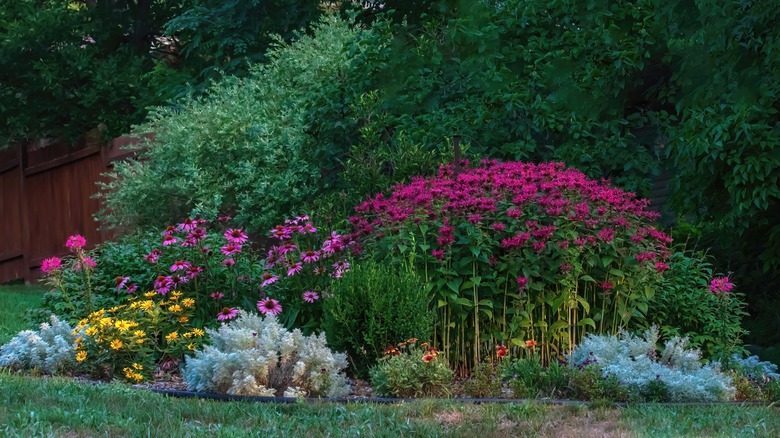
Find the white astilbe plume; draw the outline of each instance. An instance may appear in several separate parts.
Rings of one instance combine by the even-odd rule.
[[[272,315],[263,318],[259,314],[242,311],[234,321],[224,324],[217,330],[207,330],[211,343],[186,360],[183,372],[184,380],[192,391],[241,395],[264,396],[282,395],[339,397],[348,394],[349,388],[342,370],[348,365],[344,354],[330,352],[324,336],[303,336],[300,330],[287,331]]]

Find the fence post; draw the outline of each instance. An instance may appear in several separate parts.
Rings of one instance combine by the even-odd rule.
[[[31,246],[30,242],[29,209],[29,205],[27,197],[26,180],[24,171],[27,165],[27,142],[22,142],[18,147],[18,157],[20,193],[20,212],[22,243],[22,255],[24,274],[24,281],[26,285],[32,283],[32,274],[30,264],[30,258]]]

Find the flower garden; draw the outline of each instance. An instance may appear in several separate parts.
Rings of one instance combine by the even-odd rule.
[[[622,402],[663,402],[774,401],[780,397],[780,377],[774,364],[743,355],[739,324],[744,304],[729,277],[701,271],[674,277],[684,263],[705,263],[673,246],[670,238],[652,225],[655,214],[646,209],[647,202],[558,163],[535,164],[486,160],[477,165],[443,166],[434,177],[420,177],[359,203],[344,230],[324,230],[310,216],[297,216],[267,231],[265,248],[224,215],[212,220],[188,219],[155,232],[86,250],[85,238],[74,234],[64,243],[71,255],[63,259],[52,257],[43,262],[44,283],[51,287],[42,310],[51,316],[38,330],[24,330],[0,348],[0,365],[11,370],[122,381],[153,387],[159,379],[174,383],[174,388],[204,394],[308,398],[417,397],[540,398]],[[689,315],[665,295],[678,293],[680,286],[707,305],[705,314]],[[716,323],[673,326],[669,322],[710,320]]]
[[[608,1],[562,2],[531,0],[309,2],[297,0],[258,2],[181,1],[47,2],[19,0],[0,11],[0,97],[0,180],[12,190],[0,194],[0,206],[12,206],[0,258],[2,280],[40,278],[37,286],[0,285],[0,432],[10,435],[245,435],[259,420],[281,435],[459,435],[606,436],[641,435],[646,420],[650,436],[778,435],[780,391],[780,172],[778,9],[767,2]],[[29,198],[62,176],[56,198],[57,229]],[[100,180],[77,180],[85,168]],[[220,404],[209,399],[269,402]]]

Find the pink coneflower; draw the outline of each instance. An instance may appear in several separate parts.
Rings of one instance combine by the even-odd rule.
[[[199,227],[191,231],[188,237],[188,240],[193,240],[191,241],[199,242],[204,239],[207,235],[207,231],[203,228]]]
[[[271,314],[272,315],[277,315],[282,312],[282,308],[278,301],[269,297],[257,302],[257,307],[260,312],[265,315]]]
[[[134,284],[128,287],[126,291],[127,294],[133,294],[138,288],[138,286]]]
[[[657,273],[661,274],[670,267],[669,266],[669,265],[663,262],[659,262],[661,261],[657,262],[654,265],[657,271]]]
[[[235,260],[232,258],[227,258],[222,262],[222,266],[227,267],[231,267],[235,265]]]
[[[174,275],[170,277],[169,276],[172,287],[177,287],[182,284],[185,284],[189,282],[189,278],[186,277],[186,276]]]
[[[216,291],[212,293],[211,292],[210,297],[213,299],[217,300],[221,300],[224,296],[224,294],[218,291]]]
[[[316,292],[312,291],[305,291],[303,295],[303,300],[309,303],[312,303],[319,299],[319,295]]]
[[[293,231],[291,227],[282,225],[278,225],[269,231],[271,236],[282,240],[291,239]]]
[[[178,229],[188,231],[194,230],[198,225],[198,221],[192,219],[188,217],[182,223],[178,225]]]
[[[312,234],[317,232],[317,228],[315,228],[311,222],[307,222],[303,227],[303,232],[305,233]]]
[[[162,295],[166,295],[170,290],[172,286],[172,281],[171,277],[162,276],[158,276],[154,283],[154,290],[158,292],[158,293]]]
[[[232,319],[236,317],[238,313],[238,309],[236,308],[231,308],[225,307],[218,313],[217,318],[220,321],[224,321]]]
[[[194,279],[195,278],[202,272],[203,272],[203,268],[199,266],[190,266],[187,271],[187,275],[190,279]]]
[[[172,245],[178,242],[177,238],[171,234],[165,234],[162,244],[163,246],[167,246]]]
[[[228,242],[237,245],[241,245],[247,241],[248,236],[240,227],[235,229],[227,229],[223,235]]]
[[[287,272],[287,276],[292,276],[297,274],[301,272],[303,266],[302,262],[297,262],[291,265],[290,265]]]
[[[117,277],[115,278],[116,286],[116,290],[119,291],[123,289],[126,285],[130,279],[130,277]]]
[[[305,263],[310,263],[315,262],[320,259],[319,258],[319,253],[315,251],[311,250],[306,250],[308,251],[303,252],[301,256],[302,256],[302,261]]]
[[[192,265],[189,262],[181,260],[176,260],[171,266],[169,271],[174,272],[178,270],[185,270],[189,269]]]
[[[242,248],[241,245],[231,244],[224,245],[221,249],[221,253],[226,256],[229,256],[233,254],[241,252]]]
[[[158,261],[159,257],[162,253],[159,249],[153,249],[150,253],[145,256],[144,257],[145,260],[151,263],[155,263]]]
[[[315,275],[322,275],[326,273],[327,271],[325,267],[321,266],[318,266],[313,269],[314,276]]]
[[[66,242],[66,247],[73,251],[81,249],[86,245],[86,240],[83,236],[79,235],[73,235],[69,236]]]
[[[265,287],[274,283],[280,278],[269,273],[264,273],[262,278],[263,282],[261,283],[261,287]]]
[[[711,280],[710,286],[711,292],[717,295],[729,293],[733,290],[734,284],[731,283],[729,277],[718,277]]]
[[[41,266],[41,271],[45,274],[51,274],[55,272],[60,270],[62,265],[61,260],[57,257],[52,257],[43,260]]]

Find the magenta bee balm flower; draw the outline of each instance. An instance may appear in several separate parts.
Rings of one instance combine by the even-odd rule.
[[[73,235],[68,237],[66,244],[66,247],[71,250],[78,250],[83,248],[86,244],[86,240],[83,236],[79,235]]]
[[[52,257],[43,260],[41,267],[41,271],[45,274],[51,274],[61,269],[61,260],[57,257]]]

